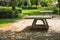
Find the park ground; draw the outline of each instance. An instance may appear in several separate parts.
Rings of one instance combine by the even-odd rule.
[[[26,28],[27,28],[27,26],[31,25],[33,20],[33,19],[28,20],[30,19],[20,19],[12,23],[4,24],[3,26],[1,23],[0,28],[0,39],[3,40],[60,40],[60,16],[57,16],[51,19],[47,20],[49,25],[49,30],[47,32],[43,31],[31,31],[25,30],[27,31],[21,31]],[[39,20],[38,23],[40,23]]]
[[[27,19],[15,18],[1,19],[0,20],[0,39],[3,40],[45,40],[43,39],[48,40],[59,40],[60,38],[60,16],[58,15],[54,17],[55,18],[49,19],[47,20],[49,25],[49,30],[47,32],[43,31],[39,31],[35,32],[37,31],[31,31],[25,30],[23,29],[28,28],[26,27],[32,25],[32,23],[33,19],[29,19],[31,20]],[[23,17],[27,15],[36,14],[34,15],[40,14],[40,9],[33,9],[35,10],[32,9],[30,10],[22,10],[22,14],[19,15]],[[38,21],[38,25],[40,22],[41,21]],[[25,31],[22,31],[23,30]]]

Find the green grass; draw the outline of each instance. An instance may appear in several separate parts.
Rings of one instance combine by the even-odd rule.
[[[17,18],[12,18],[8,19],[0,19],[0,24],[3,24],[15,22],[15,21],[19,19]]]
[[[39,10],[40,12],[40,9],[25,9],[27,10],[22,10],[22,17],[27,15],[36,14],[40,14]]]
[[[0,6],[0,9],[12,9],[12,7],[7,7],[9,6],[5,7],[7,6]],[[20,9],[22,8],[16,7],[16,9]]]
[[[32,9],[28,10],[29,9],[25,10],[22,10],[22,13],[27,13],[39,11],[40,10],[36,9],[30,10]]]

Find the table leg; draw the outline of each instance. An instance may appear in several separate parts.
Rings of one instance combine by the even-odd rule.
[[[45,22],[43,18],[42,20],[45,26]]]
[[[37,20],[38,19],[34,19],[33,24],[32,22],[32,27],[35,27]]]
[[[45,19],[44,20],[47,27],[48,25],[47,20]]]
[[[47,31],[49,28],[49,27],[48,23],[46,19],[44,19],[46,28]]]

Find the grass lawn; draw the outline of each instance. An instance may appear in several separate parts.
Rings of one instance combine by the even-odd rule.
[[[0,19],[0,24],[4,24],[14,22],[19,19],[17,18],[12,18],[8,19]]]
[[[27,9],[26,10],[22,10],[22,13],[30,13],[39,11],[39,9],[29,9],[31,10]]]
[[[23,8],[22,13],[22,17],[28,15],[34,15],[32,14],[36,15],[34,14],[40,14],[39,10],[40,12],[40,9],[28,9],[24,10]]]

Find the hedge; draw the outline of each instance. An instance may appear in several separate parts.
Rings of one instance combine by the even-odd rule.
[[[12,10],[11,7],[7,8],[8,7],[4,7],[0,8],[0,18],[14,18],[18,17],[18,13],[21,13],[21,9],[17,8],[16,10]]]

